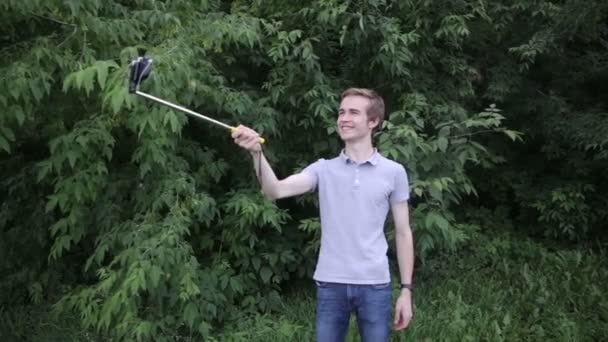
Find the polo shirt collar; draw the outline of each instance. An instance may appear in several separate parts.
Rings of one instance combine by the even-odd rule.
[[[361,164],[369,163],[374,166],[376,166],[379,160],[380,156],[380,155],[375,147],[374,151],[370,157],[362,163]],[[340,158],[347,163],[351,163],[351,162],[355,163],[355,161],[350,158],[345,152],[345,149],[342,149],[340,153]]]

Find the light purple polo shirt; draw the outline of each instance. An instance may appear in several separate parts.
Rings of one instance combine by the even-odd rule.
[[[313,278],[318,281],[355,284],[376,284],[389,282],[390,278],[387,253],[388,246],[384,233],[384,226],[391,203],[409,200],[409,186],[407,174],[403,166],[380,155],[377,151],[365,162],[358,164],[342,152],[338,157],[329,160],[321,159],[301,171],[312,178],[315,190],[319,192],[320,219],[322,232],[320,250],[316,269]]]

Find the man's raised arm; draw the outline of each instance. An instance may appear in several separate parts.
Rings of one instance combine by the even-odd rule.
[[[313,186],[313,181],[310,176],[300,173],[292,175],[282,180],[278,179],[264,155],[259,140],[259,135],[253,130],[244,126],[240,126],[231,134],[236,144],[250,152],[253,158],[254,167],[263,192],[266,197],[272,200],[298,195],[312,190]]]

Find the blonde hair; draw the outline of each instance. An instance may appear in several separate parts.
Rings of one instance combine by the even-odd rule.
[[[374,128],[373,133],[381,129],[384,118],[385,112],[385,106],[383,98],[375,91],[371,89],[361,88],[349,88],[344,91],[341,95],[341,100],[348,96],[361,96],[366,98],[370,100],[368,108],[366,108],[366,112],[368,120],[373,120],[378,119],[378,125]]]

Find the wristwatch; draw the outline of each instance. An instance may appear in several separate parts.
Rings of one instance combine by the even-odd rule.
[[[401,289],[407,289],[411,291],[413,291],[414,287],[413,284],[401,284]]]

